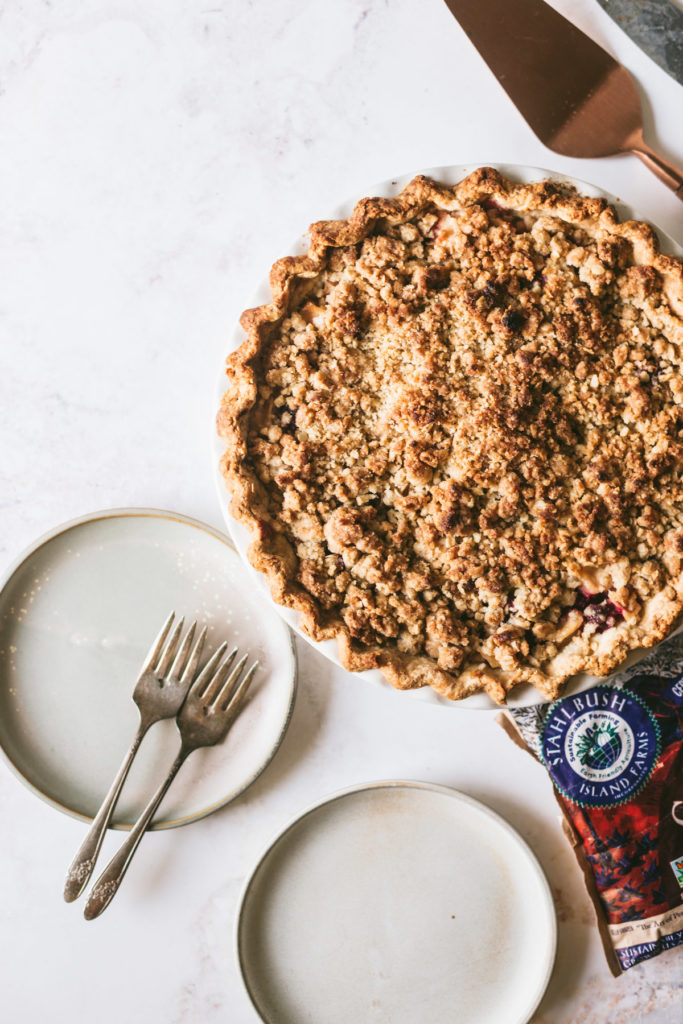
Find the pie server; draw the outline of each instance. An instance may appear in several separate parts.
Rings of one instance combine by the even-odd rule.
[[[627,70],[590,38],[541,0],[445,0],[447,5],[498,80],[541,141],[553,151],[572,157],[594,158],[628,152],[634,153],[683,201],[683,173],[658,154],[643,140],[641,104],[634,81]]]

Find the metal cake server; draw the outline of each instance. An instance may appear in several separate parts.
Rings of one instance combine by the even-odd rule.
[[[641,103],[635,84],[629,72],[596,43],[541,0],[444,0],[498,80],[541,141],[552,150],[567,156],[592,158],[633,152],[683,201],[683,172],[653,150],[643,139]]]

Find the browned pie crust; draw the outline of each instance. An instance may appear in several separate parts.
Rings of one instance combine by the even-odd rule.
[[[348,220],[314,223],[307,255],[279,260],[271,270],[272,303],[248,311],[240,318],[247,339],[227,360],[227,387],[217,419],[226,448],[221,464],[235,517],[251,530],[250,562],[268,578],[274,600],[301,613],[301,626],[315,641],[337,637],[341,661],[350,670],[378,668],[395,687],[429,686],[453,700],[483,689],[500,703],[515,684],[528,680],[549,700],[578,671],[606,676],[636,647],[649,646],[666,637],[683,606],[682,402],[683,262],[660,253],[654,232],[644,222],[621,222],[608,204],[551,181],[519,185],[484,167],[451,188],[418,176],[394,199],[363,199]]]

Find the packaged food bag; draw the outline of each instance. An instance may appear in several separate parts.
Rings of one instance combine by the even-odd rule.
[[[595,908],[605,951],[612,973],[617,975],[640,962],[683,943],[683,635],[678,635],[644,659],[608,682],[548,704],[508,711],[499,719],[510,736],[546,766],[563,816],[564,830],[574,848]]]

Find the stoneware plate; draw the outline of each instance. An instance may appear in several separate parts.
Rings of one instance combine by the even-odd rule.
[[[483,161],[466,165],[454,165],[417,171],[374,185],[347,201],[324,217],[315,215],[315,219],[342,219],[350,216],[356,202],[365,196],[395,197],[417,174],[423,174],[446,184],[454,184],[480,166],[492,166],[511,179],[526,182],[550,179],[571,184],[585,195],[605,198],[616,207],[622,219],[639,219],[648,221],[647,217],[609,193],[579,179],[548,170],[524,165],[494,163]],[[219,499],[227,526],[238,550],[246,562],[250,536],[246,528],[232,518],[229,507],[229,497],[218,468],[223,449],[222,442],[217,435],[214,417],[211,422],[212,449]],[[463,709],[492,709],[498,706],[484,693],[474,694],[460,701],[451,701],[427,687],[417,690],[406,691],[412,696],[432,704]],[[300,636],[339,666],[336,640],[315,642],[300,630],[298,612],[275,605],[280,615]],[[545,702],[543,696],[528,683],[515,688],[507,702],[510,707],[526,706]],[[268,278],[264,276],[256,292],[245,306],[256,306],[272,301]],[[583,674],[576,676],[565,688],[565,694],[582,691],[596,684],[596,678]],[[683,248],[670,236],[656,227],[664,253],[683,255]],[[308,235],[303,235],[290,251],[279,255],[301,255],[307,251],[309,243]],[[250,567],[251,576],[270,601],[270,592],[264,577]],[[359,673],[377,683],[391,689],[390,685],[378,670]],[[230,349],[237,349],[246,336],[237,324]],[[216,409],[225,390],[225,370],[221,367],[217,394]],[[626,664],[632,664],[647,652],[631,654]]]
[[[552,971],[556,946],[556,920],[549,885],[533,853],[511,826],[484,805],[450,788],[414,782],[390,781],[344,791],[307,810],[279,835],[258,863],[243,893],[237,923],[237,946],[240,969],[251,1000],[265,1024],[348,1024],[355,1021],[382,1024],[454,1024],[521,1024],[529,1020],[544,993]]]
[[[251,584],[241,560],[225,535],[187,517],[157,510],[125,509],[97,513],[65,524],[36,542],[9,571],[0,590],[0,749],[5,760],[27,786],[61,811],[86,820],[94,816],[134,735],[139,718],[131,695],[143,658],[170,611],[208,626],[206,657],[224,638],[262,662],[248,701],[223,745],[194,752],[181,770],[159,810],[153,828],[172,827],[200,818],[231,800],[258,776],[275,753],[288,723],[295,695],[295,663],[290,633],[273,608]],[[170,766],[180,744],[174,720],[154,724],[143,741],[115,812],[115,827],[128,829]]]

